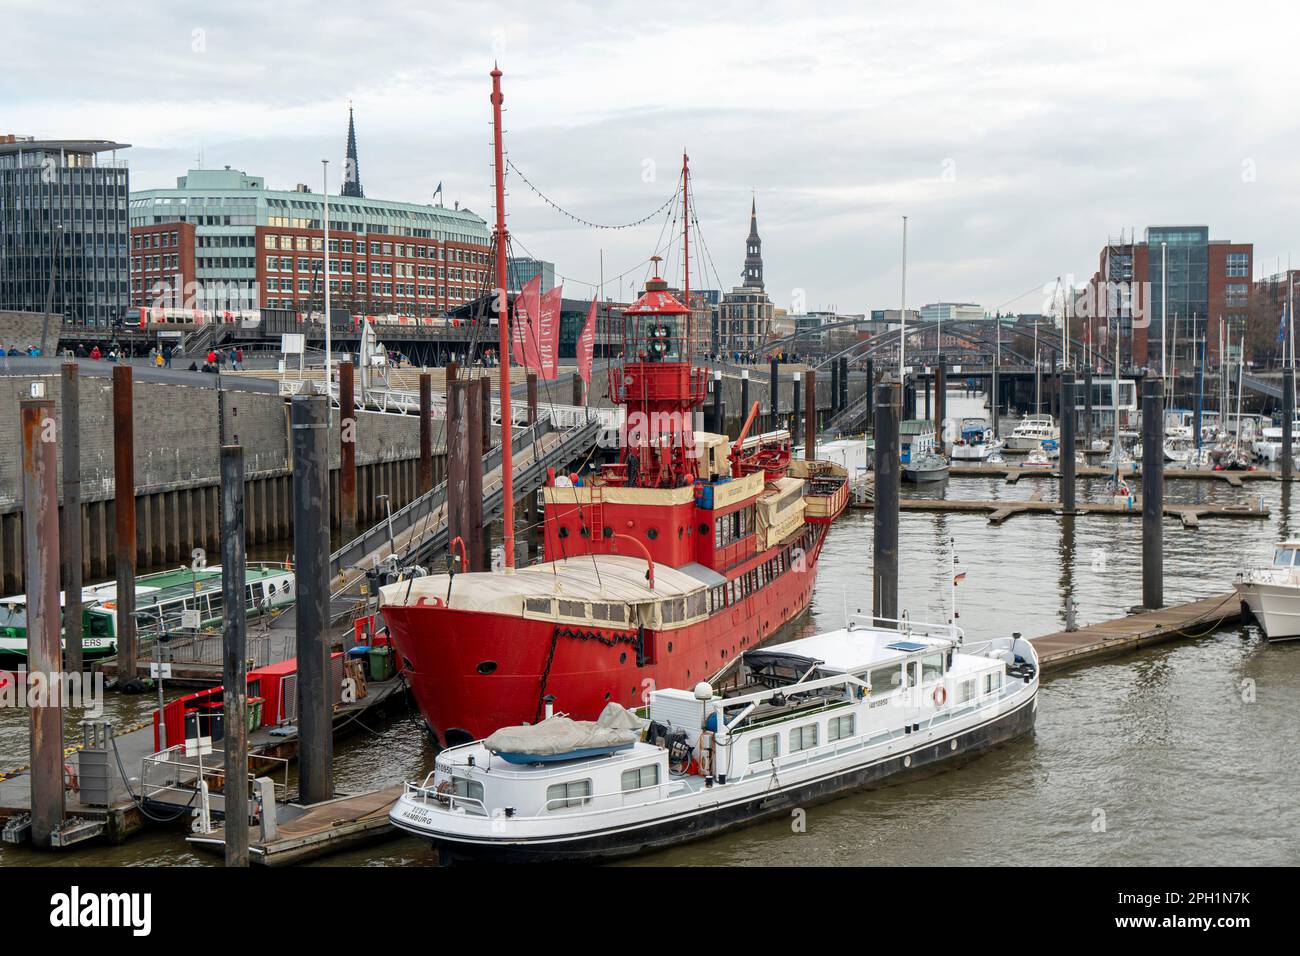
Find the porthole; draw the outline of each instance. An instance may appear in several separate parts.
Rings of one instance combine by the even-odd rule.
[[[605,701],[607,702],[611,699],[611,695],[612,696],[610,692],[606,692],[604,696]]]
[[[614,533],[612,527],[605,526],[602,531],[603,537],[608,538],[612,537]]]
[[[699,526],[698,531],[700,535],[707,535],[709,531],[709,526],[705,523],[701,523]]]
[[[658,531],[654,528],[649,528],[646,532],[647,537],[651,540],[655,540],[658,536]]]
[[[954,751],[957,749],[957,741],[954,737],[954,739],[950,741],[950,749]]]
[[[497,662],[493,661],[481,661],[476,668],[477,672],[481,675],[488,675],[492,674],[497,670],[498,666]]]
[[[910,755],[904,757],[903,763],[904,767],[910,767],[912,762]]]
[[[620,654],[619,661],[620,665],[626,663],[627,657],[626,651]]]
[[[585,538],[589,536],[590,532],[587,526],[583,525],[580,529],[580,535]]]
[[[569,534],[569,529],[565,526],[560,526],[558,533],[559,538],[566,538]]]
[[[670,654],[673,650],[673,644],[670,640],[667,644],[667,649]]]

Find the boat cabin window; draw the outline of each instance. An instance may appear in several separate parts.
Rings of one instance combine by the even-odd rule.
[[[921,659],[922,675],[923,682],[928,683],[941,678],[944,672],[944,668],[943,664],[944,658],[942,653],[929,655]]]
[[[954,704],[960,704],[970,701],[976,694],[976,679],[972,678],[960,682],[957,687],[954,699]]]
[[[659,768],[657,764],[650,764],[627,770],[621,774],[621,789],[624,793],[640,790],[658,785],[659,779]]]
[[[844,716],[832,717],[828,722],[828,742],[831,742],[854,736],[855,730],[855,717],[852,713]]]
[[[90,622],[90,637],[108,637],[112,636],[112,630],[113,622],[110,616],[102,614],[92,614],[89,616]]]
[[[589,778],[584,780],[564,782],[549,786],[547,790],[547,810],[552,810],[582,806],[590,801],[592,790],[592,782]]]
[[[1295,550],[1290,548],[1279,548],[1275,550],[1274,567],[1288,567],[1292,566],[1294,560]]]
[[[914,687],[919,683],[920,677],[920,661],[912,660],[905,663],[905,668],[907,687]]]
[[[878,668],[870,671],[867,682],[870,686],[870,696],[874,698],[887,695],[900,687],[902,680],[902,672],[899,666],[895,665]]]
[[[778,754],[778,739],[776,734],[759,737],[751,738],[748,745],[748,756],[751,764],[775,758]]]
[[[990,672],[984,675],[984,693],[990,693],[1000,688],[1002,684],[1002,674],[997,672]]]
[[[26,625],[25,607],[18,605],[4,605],[0,607],[0,626],[21,629],[25,629]]]
[[[795,752],[815,748],[818,742],[818,726],[814,723],[791,729],[789,736],[789,752]]]
[[[483,799],[484,789],[481,782],[459,777],[452,777],[452,794],[457,797],[464,798],[465,803],[459,804],[469,810],[482,809],[480,805]],[[477,800],[477,804],[469,802]]]

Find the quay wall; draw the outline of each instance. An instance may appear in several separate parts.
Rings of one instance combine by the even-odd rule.
[[[219,551],[219,453],[222,439],[245,447],[247,543],[249,547],[291,539],[293,502],[289,401],[275,394],[137,381],[133,384],[138,569],[187,564],[194,548],[204,548],[213,562]],[[80,377],[80,449],[84,578],[91,581],[113,575],[115,548],[112,389],[110,378]],[[394,511],[417,496],[419,453],[419,417],[358,411],[356,428],[358,524],[364,526],[384,517],[378,494],[389,494]],[[19,593],[23,590],[21,454],[18,402],[29,396],[32,381],[43,381],[61,421],[61,383],[58,375],[0,376],[0,594]],[[338,410],[331,410],[330,476],[333,525],[340,525],[337,488],[340,451]],[[434,482],[446,474],[440,422],[434,422]],[[62,488],[62,447],[60,442],[59,479]]]

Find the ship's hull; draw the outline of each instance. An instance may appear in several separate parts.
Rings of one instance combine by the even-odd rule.
[[[445,834],[429,838],[446,863],[459,860],[525,862],[594,861],[614,859],[666,848],[778,817],[788,818],[792,810],[828,801],[858,790],[866,790],[954,767],[1033,731],[1037,708],[1037,689],[1008,711],[952,733],[932,732],[910,738],[889,754],[858,766],[786,783],[776,783],[759,795],[740,795],[726,785],[715,786],[716,802],[702,812],[698,810],[571,837],[525,840],[480,840],[454,839]],[[429,837],[425,828],[405,822],[400,802],[390,818],[399,827],[417,835]]]
[[[422,604],[384,606],[383,613],[417,704],[439,744],[449,746],[486,737],[499,728],[540,719],[547,695],[555,697],[554,708],[579,719],[594,719],[611,699],[627,707],[639,707],[651,687],[690,687],[714,673],[735,656],[774,637],[780,627],[801,613],[810,601],[826,527],[820,526],[805,556],[759,590],[697,622],[684,627],[645,632],[641,640],[642,654],[628,633],[581,632],[556,622]]]
[[[1270,641],[1300,640],[1300,587],[1286,584],[1276,584],[1254,581],[1237,581],[1234,586],[1240,600],[1255,618]]]

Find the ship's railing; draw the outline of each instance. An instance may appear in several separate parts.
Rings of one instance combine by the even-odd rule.
[[[199,789],[200,781],[208,782],[210,794],[220,794],[226,785],[224,755],[214,754],[211,762],[205,764],[201,758],[185,755],[185,744],[179,744],[143,758],[141,778],[141,798],[159,800],[164,795],[176,795],[164,802],[175,803],[177,798],[186,803],[192,802]],[[287,800],[289,760],[267,755],[250,754],[247,758],[249,770],[247,777],[250,785],[257,777],[271,777],[278,800]]]
[[[859,613],[849,615],[850,630],[857,626],[878,630],[882,628],[896,630],[902,636],[944,636],[960,644],[964,642],[964,630],[955,624],[925,622],[913,620],[905,616],[901,618],[887,618]]]

